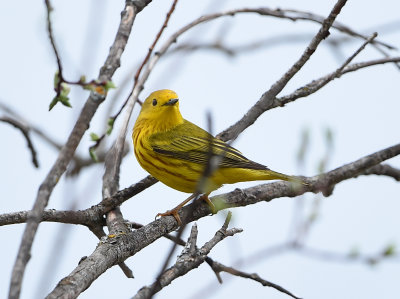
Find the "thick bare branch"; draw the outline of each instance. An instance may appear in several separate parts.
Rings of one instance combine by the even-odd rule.
[[[102,202],[87,209],[78,211],[71,211],[45,210],[41,221],[58,222],[69,224],[77,224],[84,225],[90,228],[106,225],[105,224],[104,214],[114,209],[122,203],[137,194],[158,182],[155,178],[148,176],[147,177],[129,187],[119,191],[112,196],[103,200]],[[29,215],[29,211],[20,211],[22,212],[9,213],[0,215],[0,226],[21,223],[25,223],[27,220]]]
[[[111,197],[105,199],[100,203],[84,210],[74,211],[48,210],[44,210],[42,221],[70,224],[84,225],[89,227],[96,225],[105,225],[103,215],[109,211],[110,211],[132,197],[158,182],[155,178],[148,176],[135,184],[119,191]],[[400,181],[400,170],[387,164],[379,164],[366,169],[358,175],[378,175],[391,177],[397,181]],[[21,211],[17,212],[0,214],[0,226],[7,225],[24,223],[27,221],[28,211]],[[134,224],[134,228],[141,228],[143,225]],[[169,239],[174,239],[173,241],[177,242],[176,238],[170,236]],[[247,188],[242,190],[246,192]]]
[[[85,104],[71,133],[66,143],[61,150],[58,157],[50,171],[39,188],[36,200],[32,209],[29,213],[27,225],[24,231],[21,243],[13,269],[9,292],[9,298],[18,298],[21,290],[22,281],[26,266],[28,262],[33,241],[45,207],[55,186],[66,169],[68,164],[71,160],[80,141],[83,135],[88,128],[91,120],[97,109],[104,100],[104,96],[92,92],[89,98]],[[142,9],[144,4],[148,4],[150,1],[144,1],[127,2],[121,16],[121,21],[114,41],[104,65],[100,70],[99,77],[99,81],[109,81],[120,64],[120,58],[126,46],[136,14]],[[136,5],[136,2],[140,2],[139,9]]]
[[[112,266],[119,263],[132,256],[156,240],[166,234],[175,230],[178,226],[175,218],[171,216],[167,216],[154,221],[143,227],[129,234],[121,235],[117,238],[112,238],[112,245],[109,240],[101,243],[92,254],[89,258],[82,262],[73,270],[71,274],[63,279],[56,287],[49,296],[49,298],[55,298],[60,294],[68,294],[67,298],[73,298],[89,287],[94,280]],[[365,170],[384,161],[400,154],[400,144],[398,144],[367,156],[321,175],[308,179],[309,186],[305,187],[302,186],[296,187],[287,182],[278,182],[261,185],[242,190],[238,189],[232,192],[216,196],[210,199],[223,202],[219,205],[226,209],[232,207],[249,205],[262,201],[270,201],[276,198],[285,197],[294,197],[303,194],[307,191],[316,192],[323,190],[328,196],[334,185],[340,182],[356,176]],[[188,223],[203,217],[209,215],[210,211],[209,207],[205,202],[196,201],[181,209],[180,216],[183,223]]]

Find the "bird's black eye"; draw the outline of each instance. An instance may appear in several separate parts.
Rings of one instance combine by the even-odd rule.
[[[155,99],[153,99],[152,105],[155,106],[157,105],[157,100]]]

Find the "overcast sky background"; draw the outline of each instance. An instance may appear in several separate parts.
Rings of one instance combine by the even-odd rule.
[[[316,175],[319,161],[326,155],[325,131],[329,128],[333,133],[333,145],[327,168],[332,169],[399,142],[400,72],[392,65],[386,64],[344,75],[313,95],[264,114],[235,141],[234,145],[248,157],[277,171],[291,174]],[[296,22],[251,14],[222,18],[197,27],[178,39],[178,44],[185,42],[210,42],[221,36],[225,45],[235,47],[261,41],[269,41],[266,46],[231,57],[214,50],[200,50],[187,55],[173,54],[162,58],[147,82],[140,98],[144,99],[153,90],[168,88],[178,92],[182,116],[206,128],[206,111],[212,114],[215,135],[237,121],[300,56],[320,25],[305,21]],[[88,95],[78,87],[72,87],[71,98],[72,109],[58,105],[49,113],[48,106],[54,94],[52,82],[57,67],[45,29],[45,9],[43,1],[8,1],[0,12],[1,43],[0,102],[10,106],[30,123],[39,127],[58,142],[64,143]],[[390,244],[400,245],[400,185],[390,178],[369,176],[350,180],[337,185],[332,196],[322,199],[317,220],[307,238],[306,244],[310,247],[337,253],[347,254],[356,248],[363,254],[376,254]],[[399,258],[372,266],[354,262],[332,262],[294,252],[287,252],[239,265],[240,270],[254,272],[304,298],[398,298],[400,270]],[[114,39],[124,1],[52,1],[54,30],[66,77],[76,81],[82,73],[89,79],[96,77]],[[21,298],[41,298],[48,294],[60,280],[73,270],[82,256],[90,256],[99,240],[84,227],[42,222],[33,246],[32,255],[25,274]],[[57,156],[57,151],[35,135],[32,140],[38,152],[40,169],[33,168],[23,135],[11,126],[0,122],[0,134],[2,141],[0,160],[1,213],[31,209],[38,189]],[[209,256],[227,265],[287,240],[291,233],[291,225],[296,204],[294,199],[284,198],[233,210],[232,226],[243,228],[244,232],[219,243]],[[160,239],[126,261],[133,271],[135,279],[127,279],[118,267],[109,268],[80,298],[130,298],[143,286],[153,282],[172,244],[167,240]],[[213,272],[205,264],[163,290],[158,298],[290,298],[274,289],[263,287],[255,282],[223,274],[224,285],[219,286]],[[367,36],[378,30],[378,39],[400,48],[400,6],[397,0],[385,0],[379,2],[349,1],[336,20]],[[335,1],[194,1],[180,0],[159,45],[177,29],[205,13],[245,7],[291,8],[327,16]],[[163,22],[172,1],[154,1],[136,19],[129,42],[113,80],[118,87],[144,56]],[[101,201],[101,180],[104,170],[101,164],[84,170],[78,180],[63,177],[51,196],[48,208],[67,209],[75,202],[75,209],[85,209]],[[297,88],[334,70],[362,44],[362,40],[352,38],[335,50],[324,41],[307,64],[290,82],[280,95],[289,94]],[[125,219],[145,224],[151,222],[156,214],[172,208],[187,196],[159,183],[121,205]],[[12,225],[0,227],[3,257],[0,261],[0,298],[5,298],[8,292],[11,271],[25,225]],[[106,102],[102,104],[78,149],[80,156],[88,158],[89,132],[102,134],[111,100],[119,90],[110,92]],[[132,148],[122,164],[120,186],[124,188],[146,176],[134,157]],[[198,221],[200,247],[223,225],[225,211]],[[304,168],[297,165],[296,156],[304,129],[311,135]],[[383,57],[369,45],[354,61],[363,61]],[[122,91],[112,109],[114,115],[128,94],[130,83]],[[253,182],[222,187],[216,194],[258,184]],[[312,206],[315,196],[310,194],[303,197],[306,215]],[[107,141],[108,145],[115,140],[120,120]],[[392,166],[400,168],[400,157],[387,161]],[[331,38],[348,37],[331,28]],[[132,118],[132,126],[140,109],[136,106]],[[391,55],[398,56],[399,51],[391,51]]]

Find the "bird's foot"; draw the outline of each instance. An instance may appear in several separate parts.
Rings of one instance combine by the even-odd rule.
[[[180,226],[182,225],[182,222],[179,215],[179,211],[181,208],[181,206],[178,206],[173,209],[167,211],[163,213],[158,213],[156,216],[156,218],[166,216],[173,216],[177,222],[179,227]]]
[[[198,199],[200,200],[204,200],[208,205],[210,209],[212,214],[216,214],[217,212],[217,210],[215,206],[208,197],[209,193],[208,194],[204,194]]]
[[[180,209],[187,203],[195,197],[195,194],[193,194],[180,204],[174,208],[163,213],[158,213],[155,218],[166,216],[173,216],[177,222],[180,227],[182,224],[179,214]],[[207,203],[211,210],[212,214],[216,214],[217,210],[215,206],[210,200],[208,197],[209,193],[207,194],[203,194],[199,199],[199,200],[203,200]]]

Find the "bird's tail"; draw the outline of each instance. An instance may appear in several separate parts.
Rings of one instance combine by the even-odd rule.
[[[266,180],[275,180],[275,179],[287,181],[303,185],[307,186],[308,184],[303,178],[295,176],[292,176],[284,174],[270,170],[269,169],[266,173]]]

